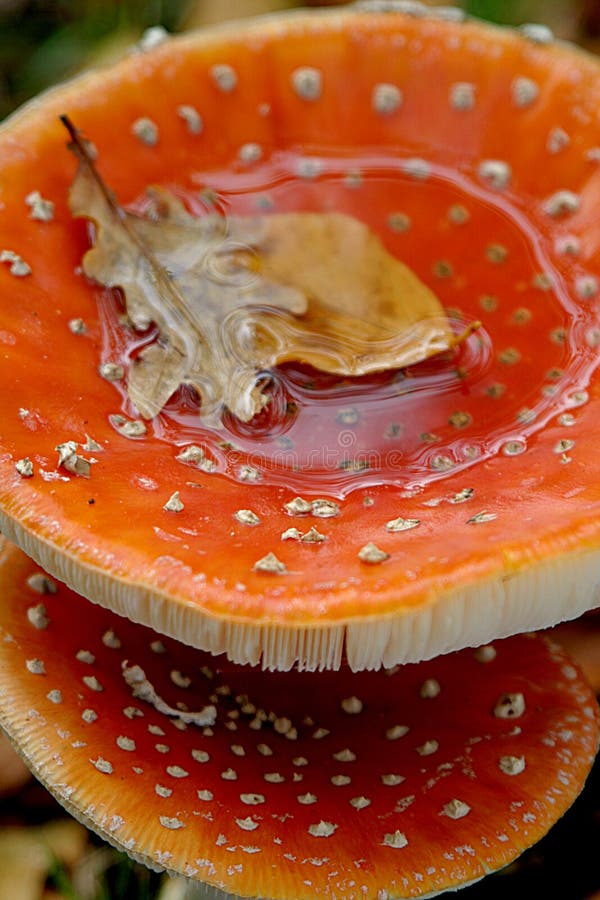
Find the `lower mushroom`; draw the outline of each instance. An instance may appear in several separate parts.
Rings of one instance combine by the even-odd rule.
[[[151,867],[177,873],[239,895],[274,899],[420,897],[469,883],[510,862],[548,830],[580,792],[597,748],[600,721],[593,693],[564,651],[543,637],[524,635],[417,664],[376,672],[273,673],[239,666],[162,637],[86,601],[59,583],[45,581],[49,589],[42,597],[36,587],[45,576],[26,556],[6,543],[0,547],[0,722],[36,775],[73,814],[115,845]]]

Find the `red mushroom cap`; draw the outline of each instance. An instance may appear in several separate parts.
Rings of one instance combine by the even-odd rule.
[[[0,722],[35,773],[73,814],[146,865],[182,874],[239,895],[306,900],[318,897],[418,897],[465,884],[507,864],[548,830],[579,793],[598,747],[599,715],[593,694],[563,651],[540,636],[520,636],[480,648],[378,673],[270,673],[214,661],[208,654],[163,638],[84,600],[39,571],[19,550],[3,543],[0,573]]]
[[[599,94],[598,61],[568,48],[540,43],[539,33],[501,31],[470,22],[352,10],[315,15],[297,14],[173,39],[56,89],[18,113],[0,129],[1,208],[0,213],[0,523],[4,532],[56,575],[101,604],[199,647],[269,667],[336,667],[345,655],[355,670],[417,659],[574,616],[593,604],[600,544],[597,351]],[[84,225],[69,214],[66,195],[75,170],[58,117],[65,112],[95,144],[101,173],[124,206],[137,204],[150,183],[173,188],[201,213],[200,187],[220,191],[234,213],[248,214],[261,201],[282,210],[336,208],[363,219],[437,294],[459,323],[480,318],[483,326],[448,357],[349,388],[292,366],[280,375],[301,411],[275,444],[232,423],[225,435],[201,428],[184,392],[153,421],[140,424],[115,377],[132,344],[118,324],[119,300],[82,277],[78,268],[88,243]],[[334,460],[312,469],[310,458],[332,450]],[[306,537],[314,524],[323,538]]]

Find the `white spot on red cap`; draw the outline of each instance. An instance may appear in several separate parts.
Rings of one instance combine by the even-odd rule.
[[[329,837],[333,835],[337,829],[338,825],[330,822],[321,820],[319,823],[311,824],[308,829],[309,834],[315,837]]]
[[[471,807],[463,801],[455,798],[445,804],[440,814],[456,820],[464,817],[470,813]]]
[[[247,805],[260,805],[265,803],[265,797],[263,794],[255,793],[241,793],[240,798],[241,802]]]
[[[432,699],[438,696],[441,691],[441,687],[438,681],[435,679],[430,678],[423,683],[420,689],[420,697],[428,699]]]
[[[26,667],[29,672],[33,674],[40,675],[45,675],[46,673],[44,661],[37,658],[26,660]]]
[[[397,85],[390,83],[377,83],[373,89],[371,102],[373,110],[380,115],[390,115],[399,109],[402,104],[403,98],[402,92]]]
[[[431,739],[416,748],[417,752],[420,756],[428,756],[436,753],[439,748],[439,743],[436,739]]]
[[[474,654],[477,661],[481,663],[487,663],[493,661],[497,655],[497,651],[493,645],[483,645],[475,650]]]
[[[519,692],[507,693],[500,696],[494,708],[494,713],[495,717],[504,719],[517,718],[523,715],[525,708],[525,699],[523,694]]]
[[[504,774],[514,776],[522,773],[526,767],[526,761],[524,756],[519,757],[508,755],[500,758],[498,765],[500,769]]]
[[[359,714],[363,709],[363,703],[359,698],[355,696],[350,697],[346,698],[341,701],[341,707],[343,711],[349,714]]]
[[[172,817],[160,816],[159,819],[160,824],[165,828],[171,830],[177,830],[181,829],[185,827],[185,823],[176,817]]]
[[[238,81],[237,73],[231,65],[222,63],[213,65],[210,69],[210,75],[217,88],[225,93],[231,93],[237,85]]]
[[[392,833],[385,833],[382,844],[393,849],[402,849],[408,845],[408,840],[406,836],[403,832],[397,830]]]
[[[304,100],[311,101],[316,101],[321,97],[322,91],[322,74],[318,68],[307,66],[296,68],[291,75],[291,79],[292,87],[297,96]]]

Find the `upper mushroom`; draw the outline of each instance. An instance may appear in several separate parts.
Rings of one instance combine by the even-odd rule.
[[[57,89],[16,115],[0,129],[0,168],[3,184],[0,218],[0,525],[45,567],[99,603],[203,649],[271,667],[336,668],[344,655],[356,670],[421,658],[575,615],[593,604],[600,539],[600,465],[596,451],[598,296],[596,199],[599,181],[598,62],[530,31],[507,33],[449,16],[388,14],[372,9],[298,15],[175,39]],[[251,419],[225,415],[218,428],[198,418],[198,396],[178,389],[153,418],[145,418],[126,393],[126,374],[157,337],[151,316],[144,331],[123,324],[123,297],[86,277],[80,269],[90,236],[67,206],[75,169],[58,116],[66,114],[96,147],[98,168],[123,210],[152,217],[145,190],[154,185],[178,197],[188,216],[201,220],[220,214],[248,222],[252,216],[341,213],[366,227],[439,298],[456,336],[476,318],[482,326],[446,353],[419,364],[347,378],[291,362],[261,375],[266,406]]]

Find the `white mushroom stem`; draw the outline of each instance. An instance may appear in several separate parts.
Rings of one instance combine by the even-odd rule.
[[[129,666],[127,660],[122,663],[122,673],[125,681],[131,689],[134,697],[150,704],[160,713],[176,718],[187,724],[193,724],[202,727],[215,725],[216,717],[216,707],[212,705],[205,706],[201,711],[194,712],[175,709],[165,702],[157,693],[153,686],[147,678],[143,669],[137,665]]]

